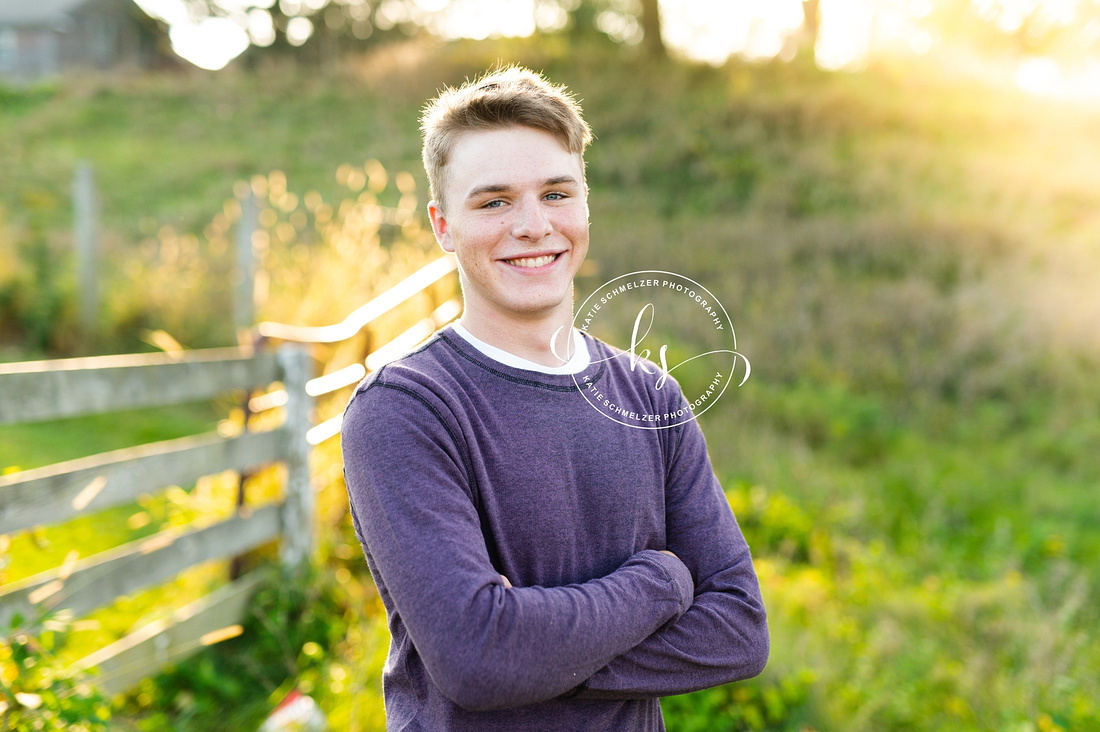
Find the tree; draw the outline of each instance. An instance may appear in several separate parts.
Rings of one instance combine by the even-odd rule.
[[[650,56],[657,58],[663,58],[668,54],[665,46],[661,29],[661,21],[658,0],[641,0],[641,18],[644,35],[643,41]]]
[[[816,45],[818,35],[820,26],[820,17],[819,0],[802,0],[802,6],[804,18],[801,32],[800,47],[808,49],[812,53]]]

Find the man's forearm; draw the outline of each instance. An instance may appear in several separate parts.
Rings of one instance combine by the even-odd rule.
[[[483,588],[467,601],[453,604],[466,610],[446,619],[426,617],[415,608],[402,616],[431,676],[446,696],[467,709],[487,709],[520,706],[556,697],[574,688],[602,666],[677,617],[691,602],[690,575],[676,560],[648,551],[637,554],[611,575],[584,583],[559,588],[525,587],[506,588],[503,583]]]
[[[769,636],[764,608],[751,590],[755,583],[755,575],[748,576],[734,568],[724,577],[719,577],[695,597],[692,607],[675,622],[659,630],[625,653],[618,656],[588,679],[578,699],[644,698],[686,693],[756,676],[763,670],[769,655]],[[730,585],[748,585],[750,591],[730,590]],[[713,589],[719,584],[726,585],[722,590]]]

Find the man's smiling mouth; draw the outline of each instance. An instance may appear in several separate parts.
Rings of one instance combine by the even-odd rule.
[[[522,257],[503,260],[507,263],[516,266],[526,268],[535,268],[547,265],[554,261],[560,255],[554,254],[549,254],[535,257]]]

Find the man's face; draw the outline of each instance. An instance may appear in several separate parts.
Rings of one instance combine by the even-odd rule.
[[[589,241],[587,199],[581,158],[547,132],[523,126],[462,133],[455,139],[445,171],[443,194],[448,209],[445,213],[433,202],[428,205],[433,227],[442,249],[456,253],[460,267],[466,312],[477,317],[537,320],[559,316],[572,318],[572,281],[586,254]]]

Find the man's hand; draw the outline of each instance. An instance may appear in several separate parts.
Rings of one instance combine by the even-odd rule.
[[[506,576],[502,575],[500,575],[501,578],[506,589],[507,588],[512,588],[512,585]]]
[[[676,554],[671,551],[667,550],[660,550],[660,553],[663,553],[673,557],[674,558],[682,562]],[[694,582],[692,586],[693,588],[693,595],[694,593]]]

